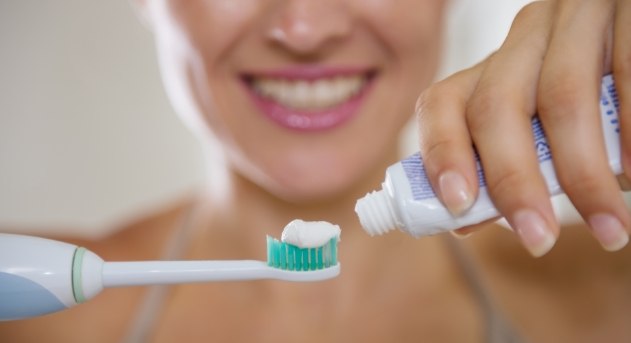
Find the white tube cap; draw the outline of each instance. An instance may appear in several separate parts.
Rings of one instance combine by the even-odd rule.
[[[377,191],[373,191],[357,201],[355,208],[355,211],[359,217],[360,223],[364,230],[371,236],[380,235],[395,229],[397,226],[396,219],[389,202],[388,196],[384,190]]]

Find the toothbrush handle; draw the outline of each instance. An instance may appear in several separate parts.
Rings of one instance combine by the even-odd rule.
[[[73,245],[42,238],[21,235],[0,233],[0,321],[27,318],[58,311],[76,305],[72,285],[72,262],[77,247]]]
[[[340,271],[339,265],[315,271],[301,272],[283,270],[268,266],[264,261],[250,260],[186,260],[184,261],[153,261],[131,262],[105,262],[102,271],[102,281],[104,287],[113,287],[141,285],[168,284],[190,283],[216,281],[237,281],[271,279],[276,279],[288,281],[316,281],[336,277]]]
[[[229,261],[192,261],[149,261],[127,262],[106,262],[103,267],[102,275],[104,287],[132,286],[162,284],[172,284],[211,281],[242,280],[248,280],[264,278],[269,267],[262,261]]]

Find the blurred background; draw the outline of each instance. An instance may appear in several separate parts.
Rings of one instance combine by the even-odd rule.
[[[173,113],[162,88],[150,33],[137,19],[129,1],[75,0],[2,0],[0,4],[0,228],[4,231],[19,231],[35,234],[62,233],[91,238],[101,237],[117,226],[186,194],[202,182],[204,173],[203,155],[198,143]],[[472,64],[488,54],[501,43],[516,12],[528,0],[453,0],[445,49],[445,63],[439,77]],[[412,125],[404,137],[407,151],[415,150],[415,133]]]

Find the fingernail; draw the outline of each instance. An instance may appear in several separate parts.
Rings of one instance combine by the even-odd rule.
[[[463,176],[456,172],[452,171],[446,171],[439,176],[438,182],[442,199],[449,212],[457,216],[469,209],[473,202],[473,197],[469,189],[468,184]]]
[[[556,240],[554,236],[550,231],[542,217],[536,212],[532,210],[519,210],[514,214],[513,219],[514,228],[524,245],[533,257],[540,257],[547,253],[554,245]]]
[[[607,214],[596,214],[589,217],[588,222],[595,236],[606,251],[616,251],[621,249],[629,242],[629,236],[619,220],[614,216]]]

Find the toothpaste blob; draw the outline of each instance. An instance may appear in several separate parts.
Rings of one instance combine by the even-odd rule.
[[[314,248],[322,246],[329,242],[332,238],[339,237],[341,232],[340,227],[325,221],[305,221],[298,219],[296,219],[287,224],[284,229],[281,236],[281,241],[290,244],[303,248]]]

